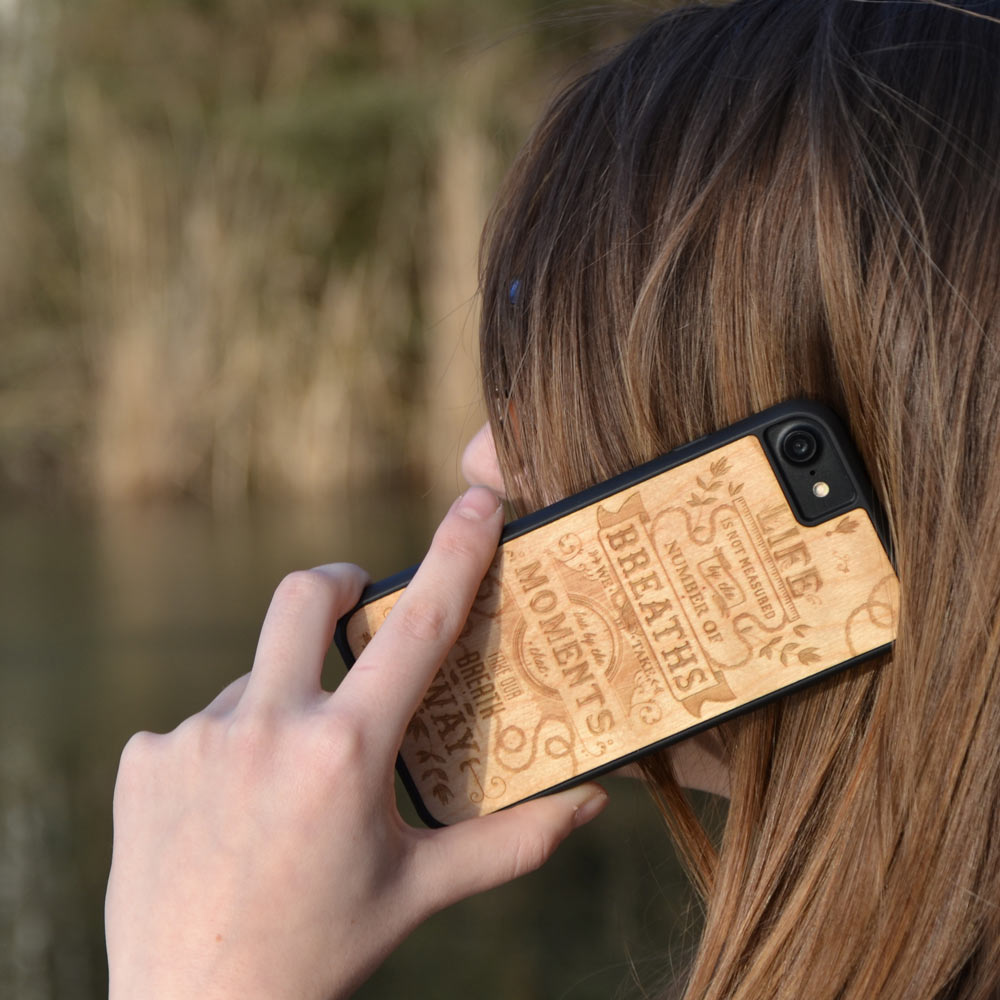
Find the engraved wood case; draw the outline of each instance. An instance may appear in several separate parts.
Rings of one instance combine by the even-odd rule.
[[[784,404],[508,526],[461,636],[446,659],[406,732],[399,755],[400,772],[424,820],[432,824],[451,824],[600,773],[816,677],[887,649],[895,636],[899,588],[877,526],[879,515],[853,449],[832,414],[812,404]],[[338,643],[350,665],[389,613],[412,571],[372,587],[338,629]],[[797,428],[818,437],[821,458],[802,462],[785,440]]]

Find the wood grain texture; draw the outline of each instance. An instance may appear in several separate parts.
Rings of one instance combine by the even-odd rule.
[[[893,641],[899,604],[897,580],[867,512],[860,507],[812,528],[798,524],[757,438],[750,435],[503,544],[484,581],[463,633],[431,685],[404,738],[400,755],[429,812],[444,824],[496,810],[619,759]],[[358,656],[400,595],[398,591],[357,610],[346,627],[350,647]]]

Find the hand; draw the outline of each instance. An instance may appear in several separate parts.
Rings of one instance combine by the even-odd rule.
[[[538,867],[574,827],[597,815],[606,802],[605,792],[592,783],[442,830],[411,829],[396,810],[392,771],[402,734],[435,672],[460,631],[498,540],[502,517],[496,497],[487,490],[473,487],[449,510],[414,581],[335,693],[320,687],[321,666],[337,620],[355,604],[366,578],[357,567],[340,564],[293,574],[280,584],[264,622],[252,671],[226,688],[206,709],[166,735],[137,734],[124,749],[115,792],[113,859],[105,905],[111,997],[331,998],[347,996],[417,924],[439,908]]]

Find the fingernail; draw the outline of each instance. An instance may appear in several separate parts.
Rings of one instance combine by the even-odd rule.
[[[589,822],[602,812],[608,801],[608,794],[599,786],[581,786],[587,789],[589,793],[577,807],[573,814],[572,823],[574,828],[580,827]]]
[[[472,486],[458,500],[455,508],[457,513],[470,520],[481,521],[493,516],[501,509],[501,503],[498,497],[489,489],[479,486]]]

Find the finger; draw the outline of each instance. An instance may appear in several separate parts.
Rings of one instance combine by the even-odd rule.
[[[342,682],[334,700],[336,709],[345,709],[362,720],[377,713],[377,724],[370,731],[384,735],[385,749],[395,755],[402,732],[413,715],[428,686],[463,625],[486,570],[496,552],[502,521],[502,508],[496,495],[484,487],[472,487],[454,504],[439,527],[423,562],[384,622]]]
[[[279,585],[273,597],[262,627],[252,670],[241,702],[250,707],[265,704],[296,704],[315,696],[321,690],[320,679],[324,657],[329,647],[337,620],[356,604],[368,577],[360,568],[347,564],[331,564],[289,574]]]
[[[418,884],[436,887],[437,898],[429,902],[435,909],[442,908],[474,894],[500,885],[540,867],[573,830],[595,818],[607,805],[608,795],[600,785],[587,783],[556,794],[526,802],[512,808],[437,831],[418,848],[428,856],[417,868]]]

